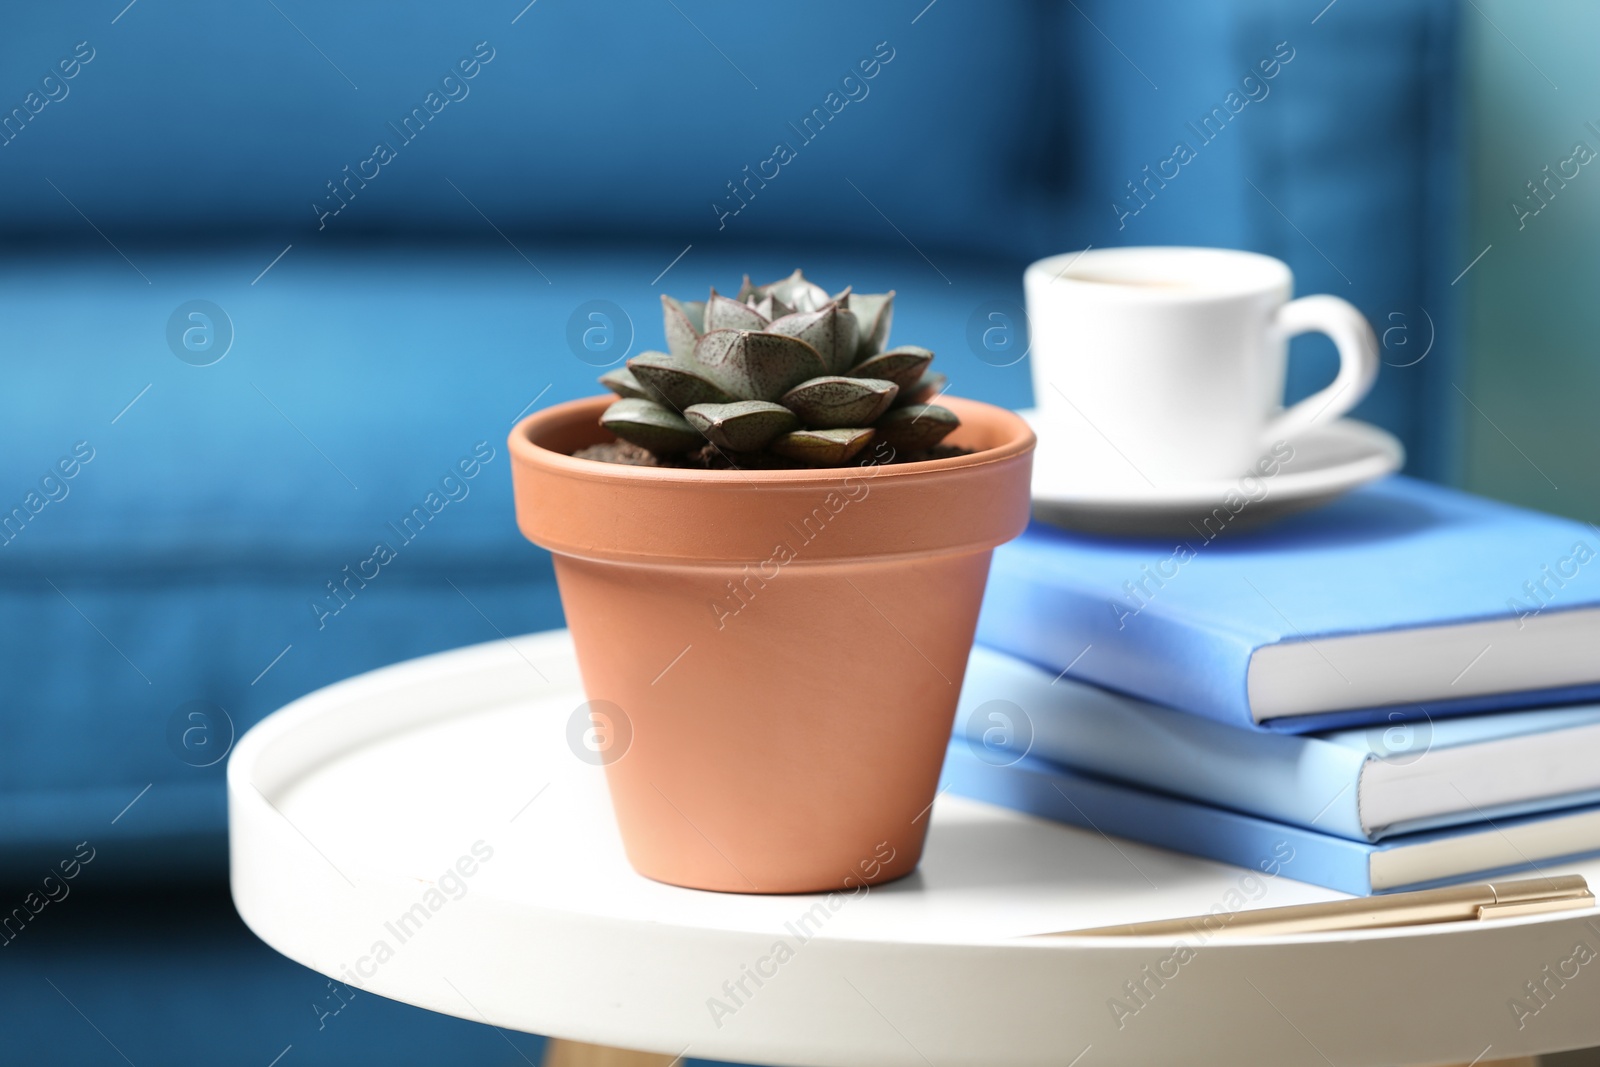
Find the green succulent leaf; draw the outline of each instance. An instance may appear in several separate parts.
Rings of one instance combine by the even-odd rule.
[[[613,402],[601,416],[600,424],[618,437],[660,455],[671,455],[688,451],[703,444],[704,438],[688,421],[667,407],[649,400],[626,398]]]
[[[929,369],[934,353],[917,345],[887,349],[895,293],[858,293],[848,286],[831,297],[797,270],[785,278],[759,286],[744,274],[735,299],[712,290],[706,302],[688,302],[662,296],[667,352],[645,352],[602,375],[599,381],[621,398],[602,416],[602,423],[624,439],[664,455],[695,448],[707,441],[733,453],[772,452],[818,467],[843,464],[876,438],[913,453],[933,446],[958,424],[955,414],[927,402],[938,398],[947,379]]]
[[[911,387],[903,387],[895,401],[895,406],[904,406],[916,403],[926,403],[942,391],[947,381],[947,376],[940,372],[926,371]]]
[[[931,351],[921,347],[908,345],[895,348],[864,360],[851,369],[851,376],[889,379],[905,389],[917,383],[935,356]]]
[[[734,403],[693,405],[683,412],[689,424],[717,446],[736,452],[754,452],[763,449],[775,439],[797,428],[801,422],[795,413],[782,405],[764,401],[739,401]]]
[[[611,369],[599,377],[598,381],[620,397],[653,400],[660,400],[659,396],[638,381],[628,367],[624,366]]]
[[[859,324],[858,361],[865,360],[883,351],[887,343],[893,316],[893,299],[896,293],[892,290],[883,294],[849,293],[847,306],[857,317]]]
[[[880,438],[900,451],[921,451],[932,447],[938,443],[959,425],[959,419],[952,411],[936,405],[916,404],[892,409],[877,421],[874,427]]]
[[[669,352],[678,359],[689,359],[692,355],[695,343],[704,332],[704,320],[705,304],[701,302],[681,302],[664,294],[661,298],[663,307],[664,330]]]
[[[721,295],[713,289],[705,306],[705,333],[726,329],[759,331],[767,328],[769,320],[756,308]]]
[[[787,458],[821,467],[837,467],[847,463],[871,442],[875,434],[873,428],[837,428],[821,430],[801,430],[789,433],[773,441],[770,450]]]
[[[830,299],[826,291],[805,279],[798,267],[789,277],[760,287],[758,291],[763,295],[770,295],[795,312],[817,311],[829,303]]]
[[[747,273],[743,278],[737,301],[753,308],[769,322],[794,313],[793,309],[776,298],[764,288],[753,285]]]
[[[749,305],[753,309],[770,323],[774,319],[782,316],[775,311],[780,305],[769,295],[760,299],[751,301]]]
[[[827,374],[828,368],[816,349],[799,339],[771,333],[734,330],[719,330],[707,333],[696,345],[694,360],[705,374],[737,399],[772,401],[805,380]]]
[[[848,371],[854,362],[858,329],[855,314],[831,303],[822,309],[811,312],[797,312],[774,321],[765,329],[770,332],[799,338],[815,348],[822,356],[831,374],[842,374]]]
[[[898,393],[898,386],[888,380],[832,376],[823,376],[803,382],[783,395],[778,402],[796,413],[809,429],[828,429],[869,426],[888,409]]]
[[[705,369],[685,359],[679,359],[664,353],[651,351],[642,353],[628,361],[627,367],[635,379],[647,390],[653,390],[655,395],[649,397],[678,410],[699,403],[725,403],[737,398],[715,382]]]

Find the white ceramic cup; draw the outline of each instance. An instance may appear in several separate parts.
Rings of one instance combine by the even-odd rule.
[[[1070,253],[1042,259],[1026,269],[1024,281],[1031,335],[1031,361],[1041,445],[1036,463],[1049,464],[1048,475],[1061,482],[1145,492],[1240,476],[1277,443],[1345,414],[1371,389],[1379,364],[1373,328],[1353,305],[1332,295],[1291,298],[1294,277],[1285,263],[1268,256],[1235,250],[1179,247],[1125,247]],[[1283,398],[1288,338],[1313,330],[1330,335],[1339,350],[1340,370],[1330,385],[1284,411]]]

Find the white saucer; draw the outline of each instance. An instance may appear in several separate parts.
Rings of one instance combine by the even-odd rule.
[[[1404,446],[1390,433],[1354,419],[1342,419],[1310,429],[1290,442],[1295,454],[1273,475],[1244,487],[1238,477],[1155,487],[1144,484],[1099,484],[1071,479],[1070,463],[1052,446],[1050,428],[1031,411],[1018,412],[1030,422],[1039,438],[1032,483],[1034,517],[1051,524],[1085,531],[1153,536],[1189,532],[1226,502],[1239,510],[1230,513],[1229,528],[1256,526],[1324,503],[1349,490],[1398,470],[1404,462]],[[1238,502],[1259,495],[1240,507]]]

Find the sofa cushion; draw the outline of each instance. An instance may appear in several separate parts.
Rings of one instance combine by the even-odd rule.
[[[501,228],[556,234],[691,234],[683,239],[802,237],[899,243],[868,197],[919,243],[995,245],[1016,230],[1016,203],[1027,177],[1017,165],[1035,138],[1044,8],[1034,4],[937,4],[916,20],[918,4],[866,17],[845,0],[746,9],[702,0],[628,5],[477,2],[383,8],[296,0],[241,5],[177,0],[134,5],[114,22],[52,5],[9,15],[0,46],[0,68],[13,72],[0,99],[0,193],[12,207],[0,231],[87,232],[79,210],[118,242],[133,230],[211,232],[219,228],[285,231],[282,243],[320,231],[435,230],[489,233],[484,216]],[[732,181],[750,205],[726,219]],[[62,60],[77,66],[74,78],[60,78]]]

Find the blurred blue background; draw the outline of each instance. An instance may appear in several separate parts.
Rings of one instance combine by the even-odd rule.
[[[1289,261],[1300,293],[1332,292],[1359,305],[1385,340],[1380,384],[1355,413],[1404,439],[1410,472],[1585,516],[1600,516],[1600,481],[1584,451],[1595,382],[1584,300],[1596,200],[1581,178],[1521,229],[1505,202],[1592,133],[1594,79],[1572,27],[1596,28],[1587,7],[1442,0],[1217,0],[816,3],[759,8],[709,0],[313,4],[308,0],[97,0],[8,11],[0,58],[0,564],[5,624],[0,766],[0,919],[80,840],[96,848],[69,901],[49,905],[1,944],[0,1003],[7,1062],[109,1063],[112,1043],[135,1063],[264,1063],[292,1044],[288,1065],[357,1061],[510,1063],[537,1058],[539,1042],[366,997],[319,1028],[324,979],[278,957],[243,930],[228,905],[221,757],[235,735],[297,695],[386,662],[562,623],[548,559],[514,529],[504,436],[533,407],[596,392],[595,375],[628,354],[661,346],[659,293],[690,297],[803,268],[829,288],[897,289],[896,340],[934,348],[955,393],[1018,407],[1030,404],[1027,365],[976,340],[998,307],[1021,334],[1021,271],[1032,258],[1092,245],[1205,244],[1254,249]],[[329,597],[336,584],[475,451],[482,467],[348,603]],[[1336,358],[1325,338],[1295,341],[1290,399],[1329,380]],[[1196,153],[1176,179],[1139,185],[1180,141]],[[1219,107],[1229,118],[1205,140],[1193,125]]]

